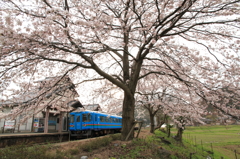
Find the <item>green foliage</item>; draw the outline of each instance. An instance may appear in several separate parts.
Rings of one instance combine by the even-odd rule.
[[[121,134],[120,133],[118,134],[112,134],[111,133],[110,138],[112,138],[113,142],[115,140],[121,140]]]
[[[167,137],[167,134],[161,131],[155,131],[155,135],[149,136],[146,138],[139,139],[135,139],[131,142],[124,142],[121,144],[111,145],[110,143],[114,140],[118,140],[121,138],[120,134],[115,134],[91,140],[84,144],[80,143],[74,147],[67,150],[62,150],[55,147],[51,144],[46,145],[42,146],[34,146],[28,147],[24,145],[8,147],[6,148],[0,149],[0,159],[10,159],[14,158],[23,159],[43,159],[41,158],[51,159],[66,158],[70,159],[80,155],[84,151],[84,153],[93,151],[93,150],[105,147],[106,149],[113,150],[112,157],[111,159],[116,159],[114,158],[123,159],[141,158],[164,159],[189,159],[187,158],[200,159],[205,158],[208,156],[216,158],[224,157],[226,159],[235,157],[233,151],[238,147],[240,140],[239,135],[240,131],[238,126],[230,126],[226,127],[220,126],[214,127],[187,127],[183,136],[183,144],[178,143],[173,137]],[[229,153],[223,148],[227,147],[232,148],[229,152],[231,154],[222,154],[225,153]],[[211,141],[214,140],[213,147],[213,155],[212,153],[212,149],[209,141]],[[162,141],[162,136],[166,140],[172,144],[167,144]],[[49,153],[48,154],[49,150],[55,150],[54,153]],[[226,142],[225,138],[229,138],[229,142]],[[200,144],[202,139],[203,145]],[[203,142],[208,141],[208,144]],[[230,147],[235,145],[237,147]],[[236,151],[239,153],[239,150]]]
[[[109,145],[111,141],[115,140],[119,140],[121,138],[120,134],[115,134],[108,136],[109,137],[98,138],[89,142],[85,144],[80,146],[80,150],[81,148],[84,152],[85,151],[89,152],[95,149]]]
[[[56,150],[56,153],[54,154],[46,154],[45,159],[58,159],[62,158],[71,159],[72,158],[70,153],[68,152],[70,151],[66,151]]]
[[[142,139],[135,139],[130,143],[126,144],[122,144],[119,149],[118,152],[115,153],[116,158],[124,159],[141,158],[145,158],[147,157],[143,155],[146,154],[152,154],[149,150],[150,147],[148,142],[144,142],[146,141]]]
[[[214,157],[215,158],[219,158],[223,157],[227,159],[230,158],[235,158],[235,152],[234,154],[235,149],[239,154],[240,150],[239,144],[240,142],[239,132],[240,133],[239,125],[230,125],[226,126],[221,125],[217,126],[207,126],[191,127],[187,127],[183,136],[186,142],[193,144],[193,143],[197,145],[200,149],[201,151],[208,152],[212,152],[213,150],[213,154],[209,154],[209,155]],[[236,156],[240,158],[240,155]]]
[[[134,139],[131,143],[119,145],[117,148],[113,149],[115,153],[113,154],[112,159],[116,158],[125,159],[139,158],[166,159],[186,159],[190,158],[197,159],[207,158],[207,156],[218,158],[222,157],[220,156],[217,151],[214,151],[214,154],[211,154],[211,148],[203,147],[199,144],[195,143],[199,141],[192,138],[191,140],[186,137],[186,133],[192,132],[192,134],[199,134],[195,132],[197,132],[201,135],[207,137],[209,132],[215,135],[220,135],[223,140],[223,134],[225,135],[229,133],[229,135],[235,133],[233,141],[231,137],[228,143],[233,143],[240,142],[236,138],[236,136],[239,132],[239,127],[231,127],[225,128],[216,126],[218,127],[211,127],[211,129],[207,129],[204,127],[191,127],[185,131],[183,140],[183,144],[178,143],[172,136],[168,138],[166,133],[161,131],[155,131],[155,135],[143,139]],[[120,140],[120,134],[115,134],[110,136],[107,138],[101,138],[83,145],[82,145],[80,149],[84,148],[83,149],[88,152],[98,148],[106,146],[113,140]],[[160,137],[163,137],[172,144],[167,144],[163,142]],[[227,159],[229,157],[223,157]],[[216,147],[213,148],[216,150]]]
[[[79,152],[80,151],[79,148],[72,148],[74,149],[69,149],[68,152],[72,155],[77,155]]]
[[[112,141],[112,138],[110,137],[102,137],[104,138],[99,138],[92,140],[92,141],[85,144],[81,146],[80,145],[80,149],[83,149],[81,150],[89,152],[91,151],[98,148],[106,146]]]
[[[50,144],[47,145],[37,145],[29,147],[30,146],[23,145],[13,146],[0,149],[0,159],[38,159],[53,159],[66,158],[70,159],[72,158],[70,153],[58,150],[57,149],[55,154],[51,154],[47,153],[51,148],[52,145]]]
[[[178,143],[173,137],[171,137],[167,138],[167,134],[161,131],[155,131],[155,136],[151,137],[155,139],[155,142],[158,142],[158,145],[169,151],[171,151],[171,156],[169,156],[173,159],[177,159],[182,158],[180,159],[190,158],[191,155],[191,158],[198,159],[206,158],[208,155],[208,153],[206,152],[202,152],[200,147],[195,147],[197,146],[193,144],[188,142],[185,140],[183,140],[183,144]],[[172,143],[168,145],[167,145],[163,143],[159,137],[163,137],[168,141]]]
[[[32,159],[30,158],[39,159],[46,158],[45,154],[48,149],[48,146],[36,146],[28,147],[24,145],[17,145],[19,146],[14,146],[5,148],[0,150],[0,159],[12,159],[17,157],[19,159]]]
[[[78,155],[82,150],[84,151],[88,151],[88,152],[101,147],[107,146],[111,141],[115,140],[119,140],[122,136],[119,134],[112,134],[112,135],[101,138],[95,139],[85,144],[74,147],[65,151],[62,151],[58,149],[54,150],[57,152],[53,153],[49,153],[48,154],[49,150],[54,149],[52,144],[42,145],[31,146],[21,145],[8,147],[0,149],[0,159],[11,159],[15,158],[20,159],[43,159],[43,158],[47,159],[51,159],[68,158],[68,159],[73,158],[74,155]]]

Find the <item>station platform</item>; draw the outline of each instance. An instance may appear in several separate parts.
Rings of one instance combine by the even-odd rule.
[[[30,133],[6,133],[0,134],[0,148],[3,148],[7,146],[18,145],[25,144],[23,145],[28,145],[42,143],[53,142],[57,142],[68,141],[69,139],[69,134],[68,132],[64,132],[58,133],[59,132],[41,133],[34,133],[28,132]]]

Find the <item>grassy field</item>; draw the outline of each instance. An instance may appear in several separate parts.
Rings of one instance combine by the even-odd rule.
[[[216,159],[234,159],[240,159],[240,126],[213,126],[209,127],[206,126],[202,127],[187,127],[183,134],[184,140],[182,144],[178,142],[172,137],[168,138],[164,130],[156,130],[154,134],[149,133],[149,129],[142,129],[139,138],[131,141],[120,141],[121,135],[119,134],[115,134],[84,140],[79,140],[61,143],[52,144],[27,146],[23,142],[23,145],[12,146],[0,149],[0,159],[11,159],[15,158],[22,159],[62,159],[60,158],[69,159],[78,159],[82,156],[88,156],[88,159],[136,159],[140,158],[153,159],[205,159],[209,157]],[[176,129],[173,128],[171,137],[175,135]],[[213,150],[214,154],[210,154]],[[235,149],[237,153],[234,152]]]
[[[207,126],[191,127],[187,127],[185,131],[183,136],[185,141],[190,142],[193,146],[197,145],[197,147],[201,150],[207,150],[212,152],[213,151],[212,157],[216,159],[223,157],[225,158],[223,159],[240,159],[240,125],[230,125],[226,126]]]
[[[0,149],[0,159],[11,159],[15,158],[22,159],[62,159],[78,159],[84,156],[88,156],[88,159],[191,159],[206,159],[206,157],[210,155],[206,152],[197,151],[195,154],[195,147],[188,143],[180,144],[173,137],[167,138],[167,134],[162,131],[157,130],[154,134],[149,133],[149,129],[145,129],[141,131],[139,138],[131,141],[120,141],[121,135],[119,134],[113,134],[96,138],[85,140],[79,140],[55,144],[37,145],[30,146],[22,145],[13,146]],[[163,137],[170,143],[163,142],[161,137]]]

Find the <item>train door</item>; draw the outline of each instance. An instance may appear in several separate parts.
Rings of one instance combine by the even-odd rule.
[[[82,129],[85,130],[92,130],[93,128],[93,121],[90,113],[85,113],[87,114],[82,114]]]
[[[76,126],[75,124],[77,130],[82,130],[81,120],[82,116],[81,118],[82,114],[77,114],[75,115],[75,119],[76,123],[75,121]]]
[[[95,131],[97,131],[99,128],[98,115],[99,114],[94,114],[93,119],[94,120],[93,123],[94,127],[93,125]]]

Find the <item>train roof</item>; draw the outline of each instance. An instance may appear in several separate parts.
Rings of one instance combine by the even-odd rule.
[[[113,117],[121,117],[122,119],[122,116],[114,115],[116,114],[111,114],[103,112],[95,111],[87,110],[83,110],[85,111],[77,111],[69,113],[71,114],[75,113],[73,114],[78,113],[93,113],[98,114],[107,115],[108,116],[109,115]]]

